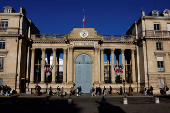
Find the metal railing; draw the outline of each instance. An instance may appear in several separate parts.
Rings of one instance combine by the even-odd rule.
[[[35,34],[31,35],[31,36],[34,41],[34,39],[37,40],[43,40],[43,39],[47,40],[51,40],[55,39],[62,40],[67,38],[69,36],[66,34]]]
[[[19,34],[19,28],[13,27],[0,27],[0,34]]]
[[[166,31],[156,30],[146,30],[146,36],[158,37],[163,36],[170,36],[170,31]]]
[[[135,36],[127,35],[99,35],[104,38],[102,39],[105,41],[109,40],[107,41],[134,41],[135,40]]]

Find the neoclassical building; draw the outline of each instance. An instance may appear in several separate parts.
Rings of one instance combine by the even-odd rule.
[[[159,93],[160,88],[164,85],[169,85],[170,68],[170,58],[169,41],[170,37],[169,33],[170,27],[170,12],[167,8],[159,16],[159,12],[154,10],[146,16],[144,11],[142,11],[142,15],[139,20],[134,22],[134,23],[127,31],[126,35],[101,35],[93,28],[74,28],[69,34],[59,35],[53,34],[49,35],[43,34],[39,34],[38,28],[34,25],[32,21],[26,18],[26,12],[24,8],[20,6],[20,12],[16,13],[12,7],[5,6],[3,13],[0,13],[1,28],[0,29],[0,85],[7,85],[20,92],[33,91],[37,81],[44,93],[51,85],[55,91],[58,86],[63,87],[68,93],[71,87],[77,88],[77,87],[81,86],[84,93],[90,93],[91,87],[104,87],[108,88],[112,86],[114,92],[119,91],[120,86],[125,87],[126,93],[128,91],[130,83],[136,93],[142,92],[145,85],[148,88],[153,85],[154,89],[154,93]],[[62,59],[62,64],[60,63],[60,59]],[[53,63],[50,63],[51,59]]]

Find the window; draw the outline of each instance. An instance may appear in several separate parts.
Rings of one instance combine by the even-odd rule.
[[[156,44],[157,50],[163,50],[162,43],[161,42],[157,42]]]
[[[4,56],[0,56],[0,71],[1,73],[4,69]]]
[[[10,9],[6,9],[6,13],[10,13],[12,11]]]
[[[154,23],[154,30],[160,30],[160,24],[158,23]]]
[[[0,49],[5,49],[5,42],[4,41],[0,41]]]
[[[164,71],[164,64],[163,57],[157,57],[157,59],[158,71]]]
[[[164,88],[165,83],[165,79],[163,78],[158,78],[159,89],[160,88]]]
[[[8,20],[1,20],[1,27],[8,27]]]

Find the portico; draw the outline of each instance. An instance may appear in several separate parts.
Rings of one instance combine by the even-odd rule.
[[[136,81],[139,76],[135,71],[137,67],[135,66],[136,62],[135,63],[136,53],[136,46],[134,43],[134,38],[136,37],[130,36],[126,36],[100,35],[92,28],[73,28],[69,35],[32,35],[33,44],[31,50],[31,72],[29,76],[30,80],[29,88],[34,88],[36,81],[36,73],[35,71],[38,67],[40,73],[38,73],[39,77],[38,81],[40,86],[41,86],[42,90],[46,88],[46,84],[48,83],[48,86],[52,86],[54,89],[58,87],[56,86],[64,87],[68,92],[71,87],[78,87],[79,79],[84,85],[83,87],[87,86],[87,84],[91,84],[86,92],[90,92],[90,88],[100,86],[102,89],[105,85],[108,89],[111,85],[116,90],[122,85],[124,79],[127,85],[129,82],[129,71],[132,71],[132,87],[137,90],[138,86]],[[79,78],[78,77],[80,73],[84,73],[83,69],[78,69],[84,65],[86,69],[86,66],[91,69],[87,70],[88,74],[86,74],[82,77],[90,75],[86,82]],[[63,56],[63,66],[62,79],[59,80],[59,67],[62,65],[59,65],[59,59],[61,53]],[[44,68],[48,68],[52,67],[52,70],[50,76],[48,76],[48,80],[46,80],[46,74]],[[82,30],[88,31],[88,37],[82,37],[79,35]],[[53,57],[52,65],[50,65],[49,60],[50,56],[54,56]],[[76,60],[79,56],[82,56],[80,62]],[[92,61],[86,61],[85,58],[90,58]],[[47,57],[47,62],[45,62],[45,57]],[[108,59],[106,63],[104,59]],[[88,66],[89,63],[92,66]],[[128,90],[128,84],[126,88]],[[118,69],[118,71],[114,70]]]

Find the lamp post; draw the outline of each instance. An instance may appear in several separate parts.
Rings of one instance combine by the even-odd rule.
[[[125,80],[123,78],[123,80],[124,92],[125,94]]]
[[[127,96],[133,96],[131,93],[131,70],[129,70],[129,89],[130,87],[129,91],[129,95]]]
[[[39,96],[39,94],[37,90],[38,84],[38,78],[39,68],[36,68],[37,75],[36,82],[36,93],[33,95],[38,96]]]

